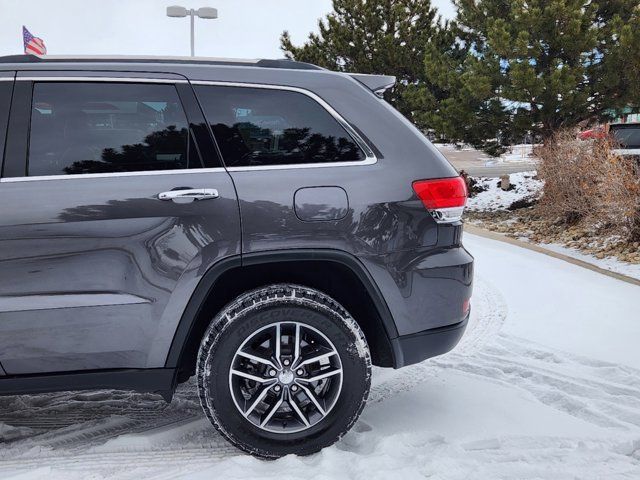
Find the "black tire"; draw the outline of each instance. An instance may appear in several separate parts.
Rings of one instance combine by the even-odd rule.
[[[242,295],[220,311],[212,321],[202,340],[197,361],[197,374],[199,395],[202,407],[214,427],[230,442],[243,451],[265,458],[277,458],[288,454],[309,455],[337,442],[353,425],[362,411],[369,393],[371,377],[371,362],[369,350],[363,332],[345,309],[338,302],[318,291],[304,286],[279,284],[258,289]],[[317,423],[294,433],[266,431],[243,416],[232,392],[231,370],[236,354],[249,339],[261,330],[272,328],[275,321],[282,325],[299,322],[322,334],[334,347],[339,360],[342,375],[339,392],[333,397],[333,405]],[[286,406],[273,409],[281,415],[294,413]],[[307,412],[315,408],[307,401]]]

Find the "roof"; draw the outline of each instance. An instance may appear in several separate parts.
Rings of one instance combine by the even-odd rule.
[[[120,56],[116,55],[98,56],[87,56],[83,55],[63,56],[49,55],[45,56],[27,55],[11,55],[9,56],[0,56],[0,64],[4,64],[73,63],[136,63],[140,64],[147,63],[170,64],[216,65],[252,66],[256,67],[307,70],[322,70],[322,68],[312,64],[285,59],[245,59],[198,57],[164,56]]]

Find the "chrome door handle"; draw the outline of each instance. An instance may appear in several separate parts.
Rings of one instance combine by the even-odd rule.
[[[174,200],[197,200],[214,199],[219,197],[218,191],[216,189],[204,188],[199,189],[184,189],[167,191],[158,194],[158,198],[163,201]]]

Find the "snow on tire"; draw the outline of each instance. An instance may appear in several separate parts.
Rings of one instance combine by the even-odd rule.
[[[202,340],[197,361],[198,390],[202,407],[214,427],[228,440],[240,449],[258,456],[274,458],[293,453],[303,455],[314,453],[340,439],[355,423],[363,408],[369,393],[371,378],[371,358],[363,332],[355,321],[339,303],[320,291],[297,285],[279,284],[262,288],[243,294],[220,311],[212,321]]]

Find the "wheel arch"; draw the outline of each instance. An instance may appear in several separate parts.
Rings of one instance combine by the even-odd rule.
[[[375,365],[392,366],[398,364],[391,340],[398,335],[391,313],[378,287],[365,267],[355,256],[339,250],[325,249],[293,249],[252,253],[223,259],[209,268],[200,281],[189,301],[178,324],[165,364],[165,368],[176,368],[178,382],[186,380],[191,374],[191,363],[195,368],[195,357],[203,334],[211,320],[219,310],[241,293],[250,289],[274,283],[288,282],[301,284],[322,291],[343,305],[351,314],[363,330],[369,344]]]

